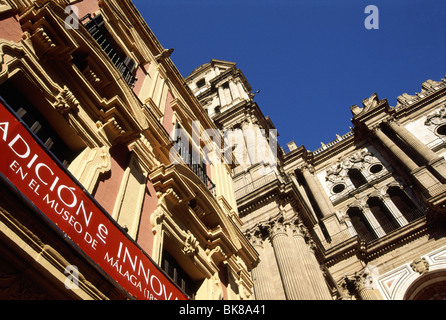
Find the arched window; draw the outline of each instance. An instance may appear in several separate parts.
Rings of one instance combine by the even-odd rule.
[[[421,211],[417,207],[414,203],[405,192],[398,187],[392,187],[388,189],[388,194],[391,200],[408,222],[412,221],[423,215]]]
[[[367,183],[367,181],[363,175],[358,169],[354,168],[348,171],[348,175],[355,188],[358,188],[363,185]]]
[[[394,230],[399,227],[399,226],[392,214],[381,200],[378,198],[373,197],[368,200],[367,203],[369,206],[370,210],[381,227],[384,231],[384,232],[388,233]]]
[[[351,207],[347,212],[347,213],[354,228],[359,238],[366,241],[370,241],[375,239],[377,238],[371,226],[365,217],[360,209],[356,207]]]

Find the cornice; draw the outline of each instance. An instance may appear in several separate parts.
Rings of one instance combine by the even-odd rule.
[[[248,215],[260,207],[264,206],[269,203],[275,201],[282,201],[286,196],[292,192],[292,182],[281,182],[279,178],[275,178],[275,179],[247,193],[241,197],[236,200],[239,211],[240,219]]]
[[[406,101],[405,104],[400,104],[395,107],[391,109],[391,113],[395,119],[401,120],[405,119],[409,119],[418,113],[423,111],[424,108],[429,107],[430,109],[430,104],[438,100],[442,99],[441,103],[445,102],[446,96],[446,77],[438,86],[431,89],[427,91],[419,93],[416,96],[412,96],[412,100]]]
[[[446,77],[438,82],[428,80],[422,84],[423,91],[413,96],[403,95],[398,97],[398,103],[396,107],[390,107],[386,99],[380,100],[375,92],[370,98],[363,99],[363,109],[355,105],[351,107],[353,118],[352,116],[353,129],[342,137],[326,144],[320,148],[314,151],[306,151],[304,145],[284,154],[284,161],[289,164],[296,158],[303,158],[314,165],[321,163],[347,149],[362,139],[362,136],[367,137],[369,130],[381,123],[391,118],[402,119],[409,117],[443,96],[446,97]]]

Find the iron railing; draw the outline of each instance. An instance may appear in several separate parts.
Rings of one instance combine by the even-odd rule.
[[[189,168],[197,175],[204,184],[214,196],[216,195],[215,190],[215,185],[212,181],[208,176],[204,170],[201,164],[188,164]]]
[[[189,147],[190,147],[188,143],[183,143],[179,137],[174,143],[174,147],[183,160],[186,165],[195,173],[204,184],[214,196],[216,195],[215,188],[216,187],[205,171],[205,164],[199,163],[201,164],[195,163],[193,158],[189,151]]]
[[[137,79],[134,74],[135,62],[129,57],[121,55],[115,47],[115,46],[110,39],[111,37],[107,30],[102,16],[98,15],[92,18],[91,14],[87,14],[87,15],[80,19],[84,26],[91,35],[110,59],[117,69],[119,71],[130,88],[133,88]]]

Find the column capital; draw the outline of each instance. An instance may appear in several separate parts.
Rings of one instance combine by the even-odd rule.
[[[303,229],[304,228],[303,224],[299,223],[291,223],[290,226],[290,228],[292,232],[293,236],[299,236],[305,239],[305,233]]]
[[[398,119],[394,118],[396,117],[390,116],[392,117],[387,118],[383,123],[391,127],[395,127],[398,126],[398,128],[401,124]]]
[[[303,173],[308,172],[312,174],[314,174],[315,171],[313,165],[309,164],[310,163],[306,163],[300,167],[299,170],[299,171]]]
[[[379,124],[376,124],[370,127],[369,130],[371,132],[375,135],[376,135],[378,131],[382,131],[381,126],[380,127],[381,123],[377,123]]]
[[[350,297],[356,293],[359,295],[365,288],[365,278],[366,276],[363,271],[359,271],[361,272],[355,272],[354,274],[350,275],[345,275],[343,279],[340,281],[339,285],[342,287],[343,291],[341,295],[346,296],[350,296]]]
[[[258,247],[262,247],[263,249],[263,242],[264,240],[263,235],[259,227],[256,227],[246,232],[245,234],[247,238],[253,246]]]
[[[282,217],[280,217],[271,221],[268,226],[268,229],[271,239],[275,238],[276,236],[283,235],[287,235],[287,227],[288,223],[285,223]]]

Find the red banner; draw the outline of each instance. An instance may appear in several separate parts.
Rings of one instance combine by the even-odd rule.
[[[182,300],[187,298],[160,270],[144,252],[113,222],[111,217],[101,209],[83,189],[48,153],[35,139],[14,115],[0,102],[0,173],[13,185],[48,218],[63,232],[92,260],[107,274],[131,295],[137,299],[154,300]]]

